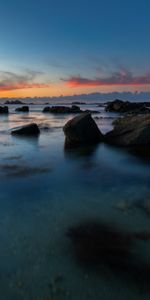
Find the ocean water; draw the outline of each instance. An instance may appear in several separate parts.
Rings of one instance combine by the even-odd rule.
[[[100,299],[107,300],[118,299],[127,300],[150,299],[150,289],[145,288],[144,284],[136,281],[127,276],[122,276],[105,265],[91,268],[79,262],[75,255],[72,243],[67,234],[68,229],[90,220],[107,224],[114,224],[118,229],[132,233],[150,230],[150,161],[127,151],[102,144],[95,147],[84,148],[76,150],[66,151],[64,147],[65,138],[62,130],[63,126],[73,115],[55,115],[42,113],[43,106],[32,105],[29,113],[15,113],[15,106],[11,106],[9,116],[0,116],[0,300],[38,300],[65,299],[96,300]],[[39,138],[18,138],[10,135],[10,128],[33,122],[35,122],[40,126],[41,132]],[[101,113],[92,117],[101,117],[95,120],[103,133],[111,129],[115,114],[106,113],[103,108],[88,105],[83,108],[99,109]],[[133,251],[145,265],[150,266],[150,240],[136,240]]]

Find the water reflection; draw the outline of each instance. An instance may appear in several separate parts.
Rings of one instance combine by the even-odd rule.
[[[68,147],[68,144],[67,146],[65,142],[64,145],[64,153],[66,157],[67,155],[67,158],[75,159],[79,158],[90,157],[94,156],[94,154],[96,150],[98,147],[98,145],[94,145],[90,146],[91,145],[86,145],[80,146],[76,148]]]

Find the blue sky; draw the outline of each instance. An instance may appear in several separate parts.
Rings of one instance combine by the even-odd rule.
[[[150,3],[148,0],[144,1],[125,0],[127,1],[109,0],[101,1],[95,0],[91,1],[79,0],[73,1],[29,0],[24,1],[14,0],[2,0],[0,10],[0,34],[1,38],[0,55],[0,87],[5,85],[5,89],[0,90],[2,94],[6,94],[20,90],[26,89],[27,94],[41,93],[57,94],[62,93],[70,94],[82,92],[121,90],[150,90],[150,67],[149,63],[150,59],[150,42],[149,38],[150,20],[149,16],[150,8]],[[116,72],[119,78],[118,85],[116,79],[111,86],[110,80],[113,79]],[[75,84],[71,85],[73,77],[77,79]],[[34,72],[32,79],[28,76],[30,72]],[[129,73],[132,73],[131,83],[129,81]],[[27,77],[24,87],[22,79]],[[86,79],[83,86],[83,80],[79,79]],[[120,73],[124,78],[120,79]],[[11,76],[7,73],[11,71]]]

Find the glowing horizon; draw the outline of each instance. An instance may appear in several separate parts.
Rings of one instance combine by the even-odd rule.
[[[88,2],[76,0],[76,2],[63,1],[46,1],[44,6],[41,0],[35,6],[35,0],[20,1],[18,6],[18,0],[9,1],[2,1],[0,13],[1,27],[0,68],[0,97],[17,97],[21,98],[28,97],[46,97],[87,93],[100,92],[122,91],[126,90],[133,91],[150,91],[150,42],[148,38],[149,34],[150,19],[149,16],[150,4],[148,1],[144,4],[138,6],[137,1],[132,1],[127,0],[123,3],[117,0],[113,1],[109,1],[109,11],[107,1],[92,0],[95,2]],[[87,11],[85,15],[85,6]]]

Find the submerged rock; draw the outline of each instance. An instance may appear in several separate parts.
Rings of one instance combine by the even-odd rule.
[[[9,113],[8,106],[0,106],[0,114],[8,114]]]
[[[29,107],[27,106],[21,106],[23,107],[16,108],[16,110],[14,111],[21,112],[29,112]]]
[[[121,146],[150,146],[150,115],[145,115],[143,116],[135,116],[122,118],[115,122],[115,126],[113,130],[109,132],[105,135],[105,141],[109,143]]]
[[[14,135],[21,135],[32,136],[36,136],[40,134],[40,131],[38,126],[36,125],[38,124],[32,123],[30,124],[19,127],[15,127],[17,128],[12,129],[11,134]]]
[[[71,239],[75,248],[75,253],[80,262],[92,265],[103,264],[103,263],[116,267],[121,268],[126,265],[126,263],[132,256],[131,246],[132,246],[132,234],[122,232],[113,227],[111,224],[106,224],[99,222],[94,221],[90,221],[86,221],[73,227],[68,230],[67,234]]]
[[[118,203],[117,202],[116,208],[121,211],[124,212],[128,212],[130,208],[131,210],[132,207],[131,202],[130,204],[128,200],[124,200],[122,201]]]
[[[66,143],[65,141],[66,146],[76,146],[86,144],[90,144],[90,145],[98,143],[102,141],[103,139],[103,135],[100,131],[97,125],[89,113],[84,113],[68,121],[63,128],[66,138]]]
[[[102,222],[92,220],[88,220],[80,223],[72,227],[67,231],[67,235],[70,239],[72,243],[72,250],[74,255],[76,259],[82,267],[90,268],[90,270],[94,270],[99,271],[100,275],[105,276],[104,267],[113,273],[113,276],[116,275],[121,279],[126,279],[128,283],[133,283],[137,285],[137,287],[143,290],[143,292],[150,292],[149,282],[150,278],[150,266],[149,262],[143,260],[138,254],[136,250],[136,240],[143,241],[149,241],[150,237],[150,233],[148,231],[132,232],[132,233],[122,230],[111,224],[106,224]]]
[[[107,103],[105,110],[109,112],[127,113],[145,113],[150,113],[150,109],[148,107],[147,103],[141,102],[140,103],[134,102],[124,101],[117,99],[115,100]]]

